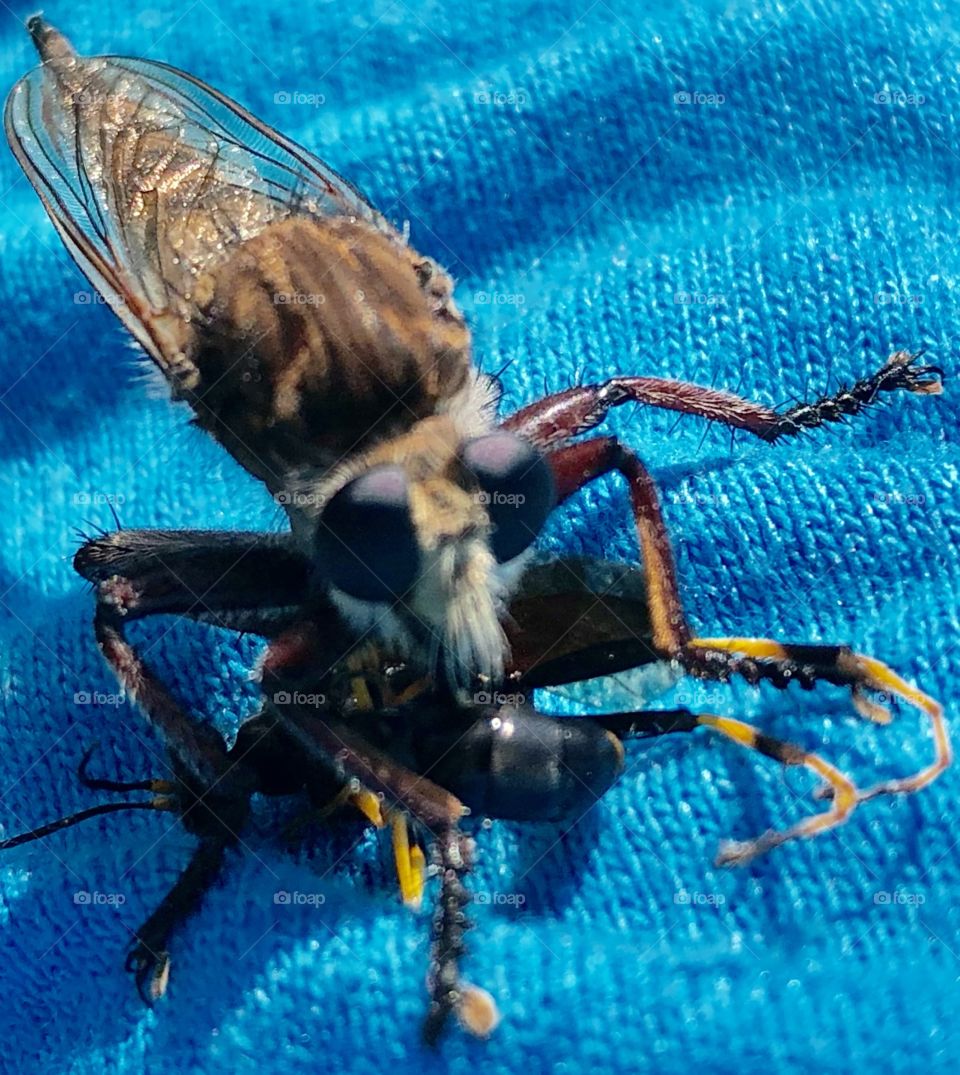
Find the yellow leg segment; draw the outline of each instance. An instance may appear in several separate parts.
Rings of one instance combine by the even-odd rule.
[[[284,837],[289,843],[297,840],[304,829],[309,825],[323,822],[335,812],[348,804],[353,806],[361,812],[371,824],[378,828],[384,828],[386,824],[383,814],[381,801],[374,793],[351,782],[347,784],[327,803],[321,807],[310,809],[296,816],[285,829]]]
[[[749,724],[736,719],[706,714],[696,715],[697,723],[709,728],[748,749],[755,750],[788,766],[801,765],[823,778],[829,787],[832,801],[829,810],[805,818],[785,830],[772,830],[750,841],[730,841],[721,847],[716,860],[718,865],[741,865],[758,855],[791,839],[811,837],[845,822],[859,801],[857,788],[847,777],[827,761],[792,744],[772,738]]]
[[[388,816],[391,828],[393,850],[402,899],[405,905],[413,910],[418,911],[422,904],[425,881],[426,864],[424,854],[419,845],[410,843],[407,816],[399,811],[390,811]]]
[[[838,647],[834,670],[850,682],[855,706],[862,716],[880,723],[889,723],[889,711],[864,696],[864,691],[874,691],[893,695],[921,711],[931,722],[936,756],[931,764],[907,777],[885,781],[858,792],[859,801],[864,801],[881,795],[908,794],[927,786],[952,764],[953,753],[942,706],[927,694],[910,685],[885,664],[874,658]],[[794,651],[820,647],[795,647],[769,639],[747,638],[708,638],[692,640],[689,646],[728,653],[748,658],[789,662],[797,659]]]

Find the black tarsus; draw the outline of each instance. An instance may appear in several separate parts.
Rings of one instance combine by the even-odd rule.
[[[939,366],[915,366],[922,354],[922,350],[911,354],[904,352],[898,353],[880,370],[855,382],[851,387],[841,386],[839,390],[812,403],[799,402],[779,415],[777,423],[758,434],[763,440],[772,443],[784,437],[815,428],[830,422],[842,422],[881,401],[881,393],[900,390],[924,393],[935,391],[936,381],[945,379],[945,372]]]

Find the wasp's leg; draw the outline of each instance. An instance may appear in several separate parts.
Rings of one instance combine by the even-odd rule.
[[[460,800],[434,783],[404,766],[370,743],[343,721],[322,718],[313,713],[301,713],[293,706],[285,706],[276,712],[279,723],[302,750],[325,766],[334,765],[345,783],[354,779],[393,806],[410,815],[435,834],[456,825],[467,812]]]
[[[419,911],[422,903],[426,874],[426,862],[422,848],[415,840],[411,840],[407,815],[400,811],[396,810],[389,812],[392,846],[402,900],[406,906],[415,911]]]
[[[745,748],[756,751],[787,766],[803,766],[823,779],[830,792],[831,804],[830,809],[806,818],[784,830],[770,830],[754,840],[724,843],[716,859],[718,865],[741,865],[760,854],[791,839],[811,837],[844,823],[862,798],[851,780],[826,760],[795,745],[769,736],[753,726],[737,719],[707,714],[697,714],[685,709],[633,713],[614,713],[595,718],[595,722],[622,739],[647,738],[678,732],[690,732],[701,727],[707,728],[734,741]]]
[[[869,699],[865,692],[874,692],[899,698],[924,713],[931,722],[936,754],[930,765],[907,777],[883,781],[858,793],[861,801],[888,794],[908,794],[927,786],[952,764],[952,749],[942,707],[937,701],[904,680],[885,664],[872,657],[857,653],[847,646],[831,646],[787,644],[768,639],[734,638],[697,639],[691,640],[685,662],[693,672],[723,679],[734,673],[742,675],[753,683],[763,679],[783,687],[794,681],[809,689],[817,680],[850,687],[857,710],[867,718],[882,723],[889,722],[890,712]]]
[[[471,899],[463,881],[470,868],[470,841],[462,835],[456,825],[450,825],[437,833],[431,856],[440,875],[440,888],[432,925],[432,938],[428,986],[430,1002],[423,1030],[424,1038],[428,1044],[436,1044],[451,1014],[455,1014],[463,1027],[474,1036],[484,1038],[493,1032],[500,1018],[495,1001],[485,990],[465,982],[460,978],[459,961],[465,949],[463,936],[472,925],[465,910]]]
[[[880,370],[833,394],[779,411],[723,391],[678,381],[643,377],[617,377],[603,384],[572,388],[540,400],[507,417],[501,425],[542,447],[555,446],[600,424],[612,407],[634,402],[716,421],[735,429],[742,429],[770,442],[858,414],[887,392],[904,391],[920,394],[939,394],[942,371],[936,367],[915,365],[919,355],[901,351],[892,355]]]
[[[430,1007],[424,1032],[428,1041],[435,1042],[450,1014],[454,1011],[466,1030],[481,1037],[491,1032],[498,1021],[495,1003],[486,991],[462,981],[459,974],[459,960],[464,951],[463,936],[470,924],[463,910],[469,899],[463,880],[469,868],[469,855],[458,824],[467,810],[455,796],[387,756],[342,722],[319,719],[315,714],[301,714],[286,705],[277,718],[303,750],[327,766],[333,760],[347,782],[352,778],[389,802],[393,812],[403,812],[424,827],[432,836],[441,880],[439,902],[433,921],[433,942],[429,980]]]
[[[241,828],[249,808],[249,793],[237,792],[235,788],[226,793],[217,788],[200,791],[186,780],[121,782],[90,779],[86,774],[89,750],[80,766],[81,780],[86,786],[102,790],[147,790],[161,793],[148,800],[100,804],[0,842],[0,850],[43,838],[90,818],[124,810],[149,810],[176,813],[187,829],[200,837],[200,844],[183,873],[157,909],[136,932],[134,944],[127,958],[127,970],[134,972],[139,993],[146,1003],[152,1003],[165,992],[169,975],[169,941],[172,934],[193,912],[205,892],[217,878],[222,865],[225,849],[237,840],[235,833]]]
[[[220,835],[205,837],[193,854],[189,863],[160,905],[135,933],[135,939],[127,958],[126,969],[134,974],[138,990],[145,1003],[151,1004],[162,996],[166,990],[170,971],[169,943],[172,934],[194,913],[204,894],[215,882],[222,868],[226,849],[232,841]]]
[[[285,842],[292,846],[297,843],[308,828],[325,822],[345,806],[351,806],[360,812],[372,826],[378,829],[386,828],[386,824],[381,803],[376,795],[364,788],[358,786],[355,780],[342,785],[323,805],[310,807],[299,813],[284,827],[282,836]],[[398,879],[400,876],[401,865],[398,859]]]
[[[309,587],[309,564],[293,547],[288,534],[202,531],[118,530],[87,541],[78,551],[73,562],[78,573],[95,585],[116,578],[126,579],[131,599],[134,593],[151,604],[141,615],[164,612],[182,615],[233,629],[273,635],[293,618],[293,609],[301,609]]]
[[[865,698],[865,692],[889,692],[917,708],[931,720],[935,744],[935,759],[928,767],[909,777],[883,783],[862,792],[863,798],[912,792],[928,784],[950,765],[952,752],[941,706],[935,700],[910,685],[880,661],[842,646],[789,645],[766,639],[695,639],[685,617],[680,599],[673,556],[654,482],[640,460],[613,437],[600,437],[558,449],[547,457],[555,476],[560,501],[601,474],[619,472],[628,482],[642,557],[649,617],[649,644],[660,657],[675,661],[692,675],[724,681],[736,674],[755,684],[763,679],[783,689],[794,681],[809,690],[818,680],[849,687],[860,712],[874,719],[883,719],[885,712]]]
[[[204,894],[217,880],[224,862],[226,850],[237,843],[250,809],[250,798],[255,786],[255,774],[247,768],[242,760],[231,757],[225,759],[219,779],[213,784],[201,784],[193,779],[192,769],[177,772],[175,800],[183,828],[198,838],[199,842],[186,867],[161,903],[137,931],[127,959],[127,969],[133,972],[141,996],[148,1005],[163,995],[168,981],[170,964],[169,949],[171,936],[196,910]]]

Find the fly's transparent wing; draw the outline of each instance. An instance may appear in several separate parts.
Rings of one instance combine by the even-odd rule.
[[[196,279],[269,224],[294,215],[356,218],[390,234],[398,234],[348,182],[309,152],[279,134],[202,81],[165,64],[122,57],[80,58],[60,33],[36,18],[28,25],[44,63],[17,83],[6,100],[5,127],[12,149],[76,262],[174,384],[182,374]]]

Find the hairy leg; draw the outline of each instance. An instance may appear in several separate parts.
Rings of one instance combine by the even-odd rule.
[[[677,662],[684,670],[699,677],[724,681],[737,674],[755,684],[765,679],[781,689],[794,682],[809,690],[819,680],[851,688],[858,711],[872,720],[887,721],[890,715],[867,697],[870,692],[888,693],[921,710],[931,722],[936,752],[931,764],[912,776],[882,783],[859,794],[858,802],[882,794],[904,794],[926,786],[949,766],[953,755],[940,704],[909,684],[876,658],[856,653],[846,646],[791,645],[767,639],[695,639],[683,611],[671,547],[654,482],[638,457],[613,437],[601,437],[559,448],[548,455],[561,501],[599,475],[620,472],[628,484],[642,558],[649,629],[639,640],[661,658]],[[518,669],[518,682],[523,683],[523,668]],[[568,660],[575,667],[575,653]]]
[[[555,446],[597,427],[612,408],[632,402],[695,416],[743,430],[771,443],[792,435],[859,414],[888,392],[903,391],[919,394],[935,394],[941,391],[939,367],[915,365],[919,356],[900,351],[892,355],[880,370],[830,395],[778,411],[726,392],[675,380],[645,377],[617,377],[603,384],[575,387],[532,403],[504,420],[502,427],[519,434],[542,448]]]
[[[272,634],[293,617],[292,610],[301,610],[309,590],[309,564],[295,549],[288,534],[176,530],[120,530],[88,540],[75,554],[74,565],[79,574],[96,585],[117,578],[128,580],[130,593],[138,596],[142,615],[164,612],[182,615],[238,630]]]

